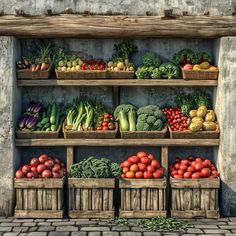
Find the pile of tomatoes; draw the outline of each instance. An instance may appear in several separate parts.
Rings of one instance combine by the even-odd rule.
[[[116,128],[114,121],[115,121],[114,117],[110,114],[107,113],[105,114],[104,115],[100,117],[98,126],[97,126],[96,130],[115,130]]]
[[[122,169],[122,173],[121,178],[148,178],[146,179],[155,178],[162,178],[164,173],[164,171],[157,160],[155,160],[155,158],[153,154],[149,154],[145,152],[139,152],[135,155],[131,156],[126,160],[120,164],[120,165]]]
[[[66,171],[65,164],[62,162],[56,157],[52,157],[46,154],[42,154],[37,158],[32,158],[30,162],[29,163],[22,166],[17,170],[15,174],[16,178],[61,178],[66,175]]]
[[[182,112],[180,108],[166,108],[162,109],[162,110],[165,115],[166,115],[167,119],[172,131],[182,131],[187,130],[188,126],[188,119]]]
[[[84,62],[81,67],[81,70],[101,70],[101,71],[105,70],[105,61],[103,59],[99,59],[97,60],[93,59],[91,60],[86,60],[82,61]]]
[[[181,160],[179,157],[176,157],[174,163],[170,165],[169,164],[169,169],[170,173],[173,178],[190,178],[194,179],[205,178],[216,178],[220,177],[215,167],[211,162],[209,159],[207,159],[200,157],[199,157],[190,156],[186,159]]]

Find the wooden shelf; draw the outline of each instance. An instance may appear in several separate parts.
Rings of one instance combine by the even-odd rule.
[[[218,80],[193,80],[175,79],[171,80],[163,79],[158,80],[150,79],[143,80],[133,79],[114,79],[88,80],[90,79],[84,80],[57,80],[53,79],[43,80],[24,80],[18,79],[17,82],[18,86],[164,86],[187,86],[185,87],[192,86],[217,86],[218,84]]]
[[[16,139],[15,143],[17,147],[18,146],[219,146],[219,139]]]
[[[0,16],[0,35],[5,36],[11,36],[31,38],[133,38],[212,38],[216,38],[226,36],[236,36],[236,16],[190,16],[178,17],[175,19],[166,18],[164,19],[158,16],[88,16],[72,14],[60,14],[62,15],[44,16],[46,15],[36,16],[22,16],[6,15]],[[25,27],[29,25],[31,27]]]

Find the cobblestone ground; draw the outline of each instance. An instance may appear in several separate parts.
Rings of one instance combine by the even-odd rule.
[[[194,236],[201,235],[224,236],[222,235],[231,236],[236,235],[236,217],[234,218],[222,218],[218,220],[211,220],[207,219],[199,220],[189,220],[188,222],[191,226],[184,232],[175,232],[171,231],[159,232],[152,232],[143,230],[137,226],[138,220],[133,219],[129,221],[127,226],[118,226],[109,224],[105,221],[77,219],[65,219],[61,220],[57,219],[24,219],[4,218],[0,218],[0,236],[17,236],[15,235],[24,236],[93,236],[159,236],[163,235],[170,236]]]

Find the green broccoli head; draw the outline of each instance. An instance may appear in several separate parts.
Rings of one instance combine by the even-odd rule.
[[[162,120],[161,119],[157,119],[154,124],[154,125],[155,130],[162,130],[164,128],[164,124]]]
[[[167,63],[162,63],[160,67],[159,68],[160,72],[161,70],[162,76],[163,78],[170,79],[175,79],[180,77],[180,71],[178,66],[170,62],[165,62]]]
[[[139,67],[135,73],[138,79],[147,79],[151,78],[152,70],[152,68],[148,67]]]
[[[149,106],[145,106],[138,109],[137,113],[138,115],[145,114],[150,115],[154,115],[154,113],[156,110],[160,110],[161,109],[157,106],[153,105],[147,105]]]
[[[136,107],[131,104],[122,104],[118,106],[117,106],[114,112],[114,116],[117,121],[118,119],[118,115],[120,111],[125,111],[123,112],[127,113],[131,110],[132,110],[136,111],[137,109]]]
[[[148,116],[146,120],[147,123],[150,124],[154,124],[156,121],[156,117],[154,116]]]
[[[142,59],[143,63],[144,66],[151,67],[151,66],[155,67],[159,67],[160,63],[161,65],[161,60],[158,54],[157,54],[153,52],[148,52],[146,53],[145,53]]]
[[[156,69],[152,70],[151,78],[154,79],[160,79],[162,75],[161,70],[160,72],[159,68],[154,68]]]

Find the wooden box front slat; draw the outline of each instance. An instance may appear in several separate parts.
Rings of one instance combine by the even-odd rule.
[[[109,218],[114,216],[113,201],[113,194],[115,187],[115,179],[90,179],[68,178],[69,196],[69,218]]]
[[[218,199],[218,190],[220,187],[220,178],[214,179],[175,179],[171,177],[170,179],[171,191],[171,217],[176,218],[219,218]]]
[[[120,212],[119,215],[120,217],[133,218],[145,218],[159,216],[166,216],[166,208],[165,204],[166,200],[166,193],[165,195],[166,187],[166,179],[165,178],[161,179],[119,179],[119,185],[121,196]]]

